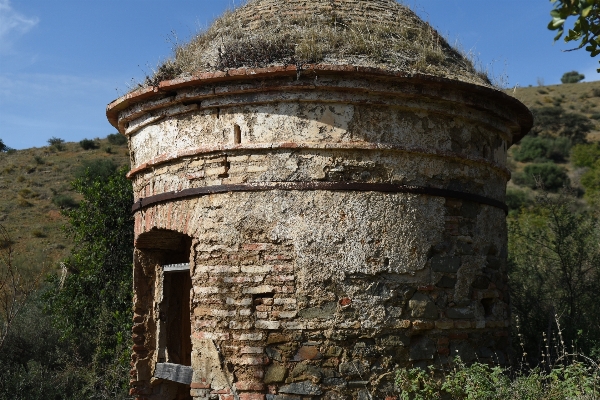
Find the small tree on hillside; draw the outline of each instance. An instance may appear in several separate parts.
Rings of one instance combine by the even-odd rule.
[[[4,226],[0,225],[0,350],[1,350],[15,320],[24,307],[27,300],[33,292],[37,289],[43,270],[36,275],[33,279],[25,274],[24,269],[17,266],[14,261],[13,254],[13,243],[8,232]]]
[[[106,170],[100,175],[93,169],[96,164],[90,164],[73,184],[76,191],[83,195],[83,199],[76,208],[62,212],[70,219],[66,230],[76,243],[70,255],[64,262],[68,273],[62,281],[57,275],[53,277],[54,289],[47,292],[45,297],[55,325],[65,339],[72,344],[84,362],[90,366],[97,381],[94,385],[96,391],[126,393],[132,318],[132,282],[133,223],[131,212],[133,193],[131,184],[126,177],[127,170]],[[117,398],[108,396],[103,398]]]
[[[576,71],[572,71],[570,72],[565,72],[561,78],[561,82],[564,84],[573,83],[577,83],[586,78],[583,74],[580,74]]]

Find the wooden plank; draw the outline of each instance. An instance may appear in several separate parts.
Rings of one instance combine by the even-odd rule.
[[[192,367],[177,364],[165,363],[157,363],[154,376],[158,378],[189,385],[192,381],[193,371]]]
[[[164,265],[163,267],[163,271],[166,272],[187,271],[191,270],[190,269],[190,264],[188,263],[182,263],[178,264],[172,264]]]

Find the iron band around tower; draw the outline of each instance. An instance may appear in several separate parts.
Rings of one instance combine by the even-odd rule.
[[[232,192],[255,192],[275,190],[296,191],[346,191],[367,192],[400,193],[418,194],[451,198],[469,201],[491,206],[501,209],[508,215],[508,207],[505,203],[495,199],[475,194],[453,190],[429,187],[382,183],[316,182],[262,182],[258,183],[236,184],[217,185],[169,192],[138,199],[132,207],[132,214],[147,207],[163,202],[191,197]]]

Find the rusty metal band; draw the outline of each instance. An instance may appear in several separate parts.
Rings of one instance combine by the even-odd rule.
[[[299,191],[345,191],[368,192],[401,193],[419,194],[464,200],[492,206],[503,210],[507,215],[508,209],[506,204],[495,199],[470,193],[452,190],[429,187],[382,183],[323,182],[260,182],[258,183],[236,184],[220,185],[186,189],[175,192],[168,192],[140,199],[133,204],[132,212],[136,212],[152,205],[167,201],[214,194],[233,192],[255,192],[276,190]]]

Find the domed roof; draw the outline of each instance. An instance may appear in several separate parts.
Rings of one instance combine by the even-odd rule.
[[[254,68],[282,65],[328,64],[373,67],[385,70],[436,76],[491,87],[490,81],[484,73],[476,71],[471,62],[448,44],[446,40],[412,11],[394,0],[250,0],[243,6],[220,17],[205,31],[199,34],[188,43],[175,49],[174,57],[160,66],[152,78],[147,78],[146,84],[155,86],[161,81],[203,72],[224,71],[243,67]]]

